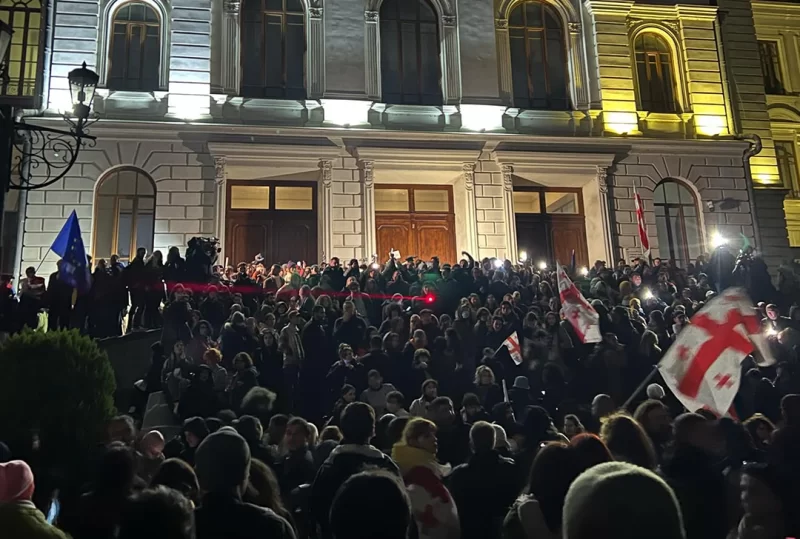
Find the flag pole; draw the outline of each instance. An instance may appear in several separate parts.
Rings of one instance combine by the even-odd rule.
[[[38,273],[46,258],[49,253],[52,252],[50,247],[48,250],[42,258],[37,267],[35,272],[38,274]]]
[[[622,409],[627,409],[636,397],[652,380],[658,372],[658,366],[656,365],[648,375],[639,385],[625,402],[621,408]]]

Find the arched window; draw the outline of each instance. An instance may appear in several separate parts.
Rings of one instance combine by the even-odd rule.
[[[433,105],[441,105],[443,101],[440,79],[441,79],[439,36],[439,29],[436,12],[428,0],[385,0],[380,9],[380,29],[382,98],[384,102],[394,104]]]
[[[697,205],[694,195],[689,189],[681,183],[673,180],[664,180],[655,187],[653,200],[656,219],[656,225],[659,244],[659,250],[661,257],[674,259],[680,266],[685,267],[687,263],[695,259],[703,253],[703,245]]]
[[[111,36],[109,53],[108,88],[113,90],[154,91],[160,88],[160,77],[161,43],[160,44],[161,24],[159,13],[149,5],[139,2],[130,2],[119,8],[114,15],[111,27]]]
[[[156,192],[155,185],[151,178],[142,171],[135,169],[118,169],[101,179],[96,191],[94,225],[93,258],[107,258],[114,254],[118,254],[122,260],[129,260],[138,247],[145,247],[150,253],[153,248]]]
[[[301,0],[244,0],[241,9],[241,56],[242,78],[240,92],[242,96],[255,98],[306,99],[304,61],[306,41],[305,36],[305,16]]]
[[[634,39],[634,49],[638,89],[639,110],[666,113],[676,113],[681,111],[676,98],[676,82],[671,48],[663,37],[653,32],[642,32]]]
[[[519,4],[511,10],[508,18],[514,105],[519,108],[561,110],[569,109],[567,66],[565,34],[561,20],[554,8],[542,2],[536,1],[528,1]]]

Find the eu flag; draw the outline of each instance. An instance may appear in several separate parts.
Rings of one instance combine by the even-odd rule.
[[[90,273],[85,249],[81,234],[78,218],[74,209],[51,246],[51,251],[60,256],[62,260],[58,278],[69,285],[81,292],[87,291],[91,287]]]

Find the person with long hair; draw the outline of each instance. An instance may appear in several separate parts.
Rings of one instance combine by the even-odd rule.
[[[290,511],[286,508],[282,499],[278,481],[272,469],[259,459],[251,459],[247,486],[243,498],[248,503],[271,510],[286,520],[297,532],[297,527]]]
[[[481,365],[476,368],[471,391],[479,397],[482,407],[487,410],[491,410],[495,404],[503,401],[503,395],[502,390],[496,382],[495,374],[489,366],[485,365]]]
[[[600,436],[616,460],[628,462],[654,471],[658,463],[655,449],[652,442],[643,428],[635,419],[624,413],[615,413],[604,419],[601,428]]]
[[[742,423],[746,428],[758,448],[764,450],[768,449],[771,443],[772,436],[775,426],[767,417],[760,413],[756,413]]]

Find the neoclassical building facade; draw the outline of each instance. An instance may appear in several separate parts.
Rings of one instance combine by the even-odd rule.
[[[761,153],[739,137],[742,127],[723,49],[726,31],[716,4],[696,1],[674,4],[594,0],[95,0],[60,0],[44,8],[41,98],[42,115],[27,120],[53,126],[69,101],[67,72],[84,61],[101,75],[93,110],[101,120],[91,128],[98,144],[85,148],[67,177],[46,189],[29,192],[18,201],[20,227],[14,270],[44,262],[45,271],[56,263],[48,248],[67,216],[75,209],[94,258],[129,257],[137,246],[164,251],[197,235],[214,235],[222,239],[223,259],[232,264],[263,254],[269,261],[384,258],[390,250],[456,262],[464,250],[478,257],[529,258],[549,263],[568,260],[573,249],[581,265],[641,255],[634,209],[634,191],[643,197],[653,255],[686,263],[711,249],[714,237],[749,238],[776,262],[791,257],[782,211],[756,187],[776,185],[779,177],[772,136],[761,136]],[[0,17],[20,9],[18,3],[0,0]],[[758,222],[768,212],[771,223]]]

